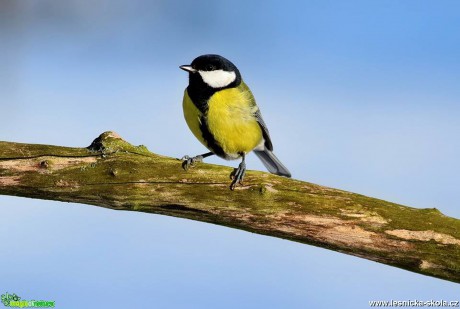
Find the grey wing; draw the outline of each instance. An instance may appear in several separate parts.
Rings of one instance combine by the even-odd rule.
[[[254,97],[248,86],[242,81],[241,86],[243,90],[248,92],[250,96],[251,103],[255,109],[254,116],[256,119],[262,131],[263,137],[265,141],[264,145],[267,150],[273,151],[273,147],[269,133],[268,129],[262,117],[260,110],[257,105]]]
[[[273,147],[269,133],[268,129],[263,119],[261,114],[260,109],[257,109],[256,113],[255,111],[255,116],[258,123],[262,130],[263,137],[265,141],[265,146],[268,150],[273,151]]]

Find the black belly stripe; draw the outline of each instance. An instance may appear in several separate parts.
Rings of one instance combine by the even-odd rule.
[[[207,124],[207,120],[206,120],[205,116],[201,116],[200,121],[200,128],[202,135],[203,138],[212,152],[220,157],[225,158],[226,156],[225,152],[224,151],[220,145],[215,139],[213,135],[210,131]]]
[[[212,95],[217,91],[209,87],[202,87],[201,91],[197,91],[197,88],[192,87],[188,85],[187,91],[190,98],[193,103],[203,115],[204,114],[206,113],[208,109],[208,101]]]

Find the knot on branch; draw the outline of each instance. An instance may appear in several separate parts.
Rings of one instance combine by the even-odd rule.
[[[113,139],[119,140],[123,140],[120,135],[119,136],[116,132],[110,131],[108,131],[101,134],[95,139],[92,142],[87,148],[89,150],[99,152],[104,152],[107,148],[108,144],[113,142]]]
[[[96,152],[100,152],[104,154],[107,153],[111,153],[120,151],[133,152],[137,153],[142,152],[149,152],[146,147],[142,145],[138,146],[134,146],[124,140],[120,135],[113,131],[108,131],[101,134],[95,139],[92,142],[87,148],[88,150]]]

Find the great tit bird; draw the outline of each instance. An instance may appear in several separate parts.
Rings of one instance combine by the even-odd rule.
[[[184,118],[195,137],[211,151],[194,157],[184,156],[182,166],[186,170],[196,162],[200,162],[205,158],[215,154],[220,157],[229,160],[242,158],[241,164],[230,175],[232,181],[229,189],[233,190],[238,183],[242,184],[246,170],[245,157],[251,150],[257,155],[264,165],[271,173],[291,178],[290,172],[273,153],[273,147],[268,130],[260,111],[250,90],[243,80],[239,71],[235,65],[224,57],[217,55],[209,54],[200,56],[193,60],[191,65],[181,65],[181,69],[189,73],[189,84],[184,93],[183,104]]]

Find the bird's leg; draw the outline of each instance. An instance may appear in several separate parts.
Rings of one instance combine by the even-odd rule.
[[[190,157],[187,155],[186,155],[180,159],[184,162],[182,162],[182,166],[184,170],[188,170],[188,168],[192,166],[197,162],[202,162],[204,158],[208,157],[214,154],[215,153],[209,152],[204,154],[203,154],[195,156],[196,157]]]
[[[232,179],[232,184],[231,182],[230,189],[233,191],[237,184],[239,184],[243,185],[243,182],[246,170],[245,157],[245,153],[241,153],[242,159],[241,163],[239,165],[237,169],[236,167],[230,175],[230,179]]]

